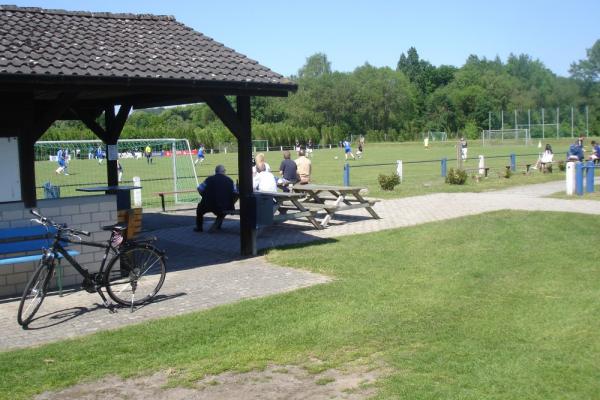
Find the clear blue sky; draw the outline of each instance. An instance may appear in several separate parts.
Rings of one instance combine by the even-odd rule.
[[[470,54],[491,58],[498,56],[504,61],[511,52],[517,54],[525,53],[541,61],[556,74],[567,77],[570,63],[586,57],[585,50],[591,47],[600,36],[600,0],[574,0],[557,2],[533,0],[473,1],[417,1],[405,2],[390,0],[302,0],[298,1],[252,0],[205,1],[173,0],[111,0],[85,1],[53,0],[21,1],[13,0],[5,3],[27,6],[73,10],[146,13],[176,16],[177,20],[284,75],[295,74],[310,55],[319,52],[326,54],[335,71],[350,71],[366,62],[376,66],[395,66],[401,53],[415,45],[420,56],[435,65],[448,64],[460,67]]]

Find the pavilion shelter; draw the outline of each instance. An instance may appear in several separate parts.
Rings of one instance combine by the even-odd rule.
[[[167,16],[83,12],[9,6],[0,6],[0,69],[1,114],[0,138],[3,146],[11,140],[18,153],[18,162],[14,154],[0,154],[0,159],[13,160],[11,165],[3,165],[2,185],[10,188],[10,197],[0,197],[0,206],[11,201],[11,212],[20,207],[24,210],[36,206],[34,144],[56,120],[80,120],[106,144],[108,149],[107,186],[118,186],[117,157],[113,152],[130,112],[135,109],[203,102],[209,106],[238,140],[241,241],[242,256],[256,252],[255,233],[255,202],[252,193],[251,161],[252,160],[250,96],[285,96],[298,89],[296,84],[243,55]]]

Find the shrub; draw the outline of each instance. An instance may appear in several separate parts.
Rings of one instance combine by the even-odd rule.
[[[564,172],[566,169],[566,163],[562,160],[561,159],[558,163],[558,165],[559,171]]]
[[[450,168],[447,173],[446,177],[445,182],[449,184],[463,185],[466,182],[467,178],[467,174],[465,170],[459,169]]]
[[[510,168],[506,168],[505,171],[502,176],[507,179],[508,179],[512,176],[512,172]]]
[[[393,191],[395,187],[396,186],[400,184],[400,178],[398,174],[394,173],[390,175],[379,174],[378,179],[379,184],[382,190],[387,191]]]

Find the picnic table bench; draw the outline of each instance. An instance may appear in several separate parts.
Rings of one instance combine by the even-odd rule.
[[[0,259],[0,266],[5,265],[24,263],[40,261],[42,258],[42,248],[51,246],[56,232],[56,228],[47,228],[43,226],[32,226],[28,227],[8,228],[0,229],[0,255],[4,257]],[[57,285],[62,294],[62,268],[58,268]],[[68,250],[68,255],[75,256],[80,254],[77,250]],[[70,244],[63,241],[62,245],[66,247]],[[57,257],[59,261],[62,255],[58,254]]]
[[[197,193],[197,189],[190,189],[188,190],[170,191],[156,192],[158,193],[154,193],[159,196],[161,200],[161,205],[163,213],[164,212],[166,211],[165,202],[165,196],[168,195],[174,195],[184,193],[190,193],[194,192]]]
[[[372,217],[380,220],[380,216],[374,211],[372,207],[378,200],[366,199],[359,193],[366,188],[360,187],[310,184],[302,185],[298,184],[293,186],[294,193],[302,193],[305,197],[301,204],[308,210],[317,211],[324,210],[327,214],[320,223],[322,227],[325,227],[337,212],[347,210],[363,208],[367,210]],[[333,203],[326,203],[326,201],[333,201]]]
[[[259,198],[263,198],[266,203],[265,207],[272,207],[270,216],[267,215],[259,216],[258,219],[263,221],[266,226],[270,220],[273,224],[293,219],[305,219],[318,229],[323,229],[323,227],[316,219],[316,211],[308,209],[300,200],[305,197],[302,193],[284,192],[267,192],[255,191],[254,194]],[[263,212],[267,214],[269,210]],[[269,203],[270,199],[274,200]]]

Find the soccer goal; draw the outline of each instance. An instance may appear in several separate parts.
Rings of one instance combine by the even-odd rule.
[[[514,144],[530,144],[531,138],[528,129],[506,129],[502,130],[484,130],[481,135],[482,145]]]
[[[122,170],[120,174],[120,185],[133,185],[133,177],[140,177],[142,189],[142,203],[144,207],[160,206],[159,192],[176,192],[189,191],[182,193],[174,193],[171,198],[177,203],[198,202],[198,195],[195,190],[199,182],[194,164],[195,151],[191,149],[187,139],[162,138],[158,139],[123,139],[118,141],[118,156]],[[36,185],[42,197],[41,188],[46,181],[61,187],[61,197],[78,196],[84,194],[75,189],[85,187],[106,185],[107,174],[106,169],[107,149],[101,140],[76,140],[74,141],[38,141],[35,145],[36,173]],[[57,174],[57,154],[63,154],[67,161],[67,168]]]
[[[422,139],[428,138],[430,142],[434,142],[438,141],[443,142],[447,141],[447,133],[443,131],[430,131],[422,133]]]
[[[269,144],[268,140],[252,140],[252,144],[253,152],[258,152],[269,151]]]

